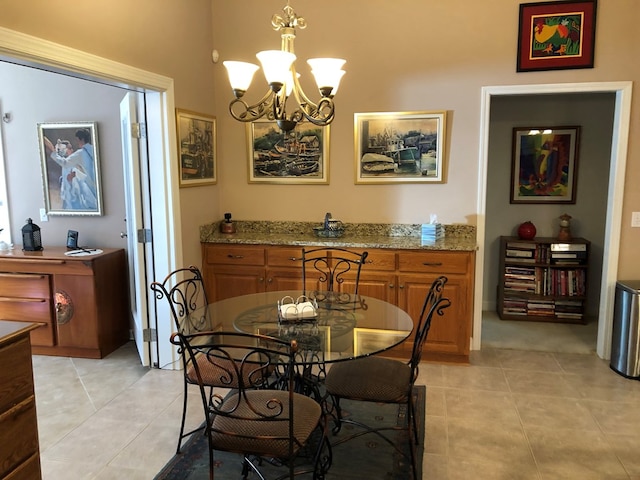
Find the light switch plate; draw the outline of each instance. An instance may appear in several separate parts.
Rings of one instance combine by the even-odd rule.
[[[640,227],[640,212],[632,212],[631,228],[632,227]]]

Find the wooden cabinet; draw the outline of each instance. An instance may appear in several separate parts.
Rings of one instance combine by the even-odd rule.
[[[502,320],[522,320],[573,323],[585,323],[584,315],[587,296],[587,273],[589,262],[590,241],[580,238],[575,238],[570,241],[562,241],[552,238],[538,238],[531,240],[522,240],[516,237],[501,237],[499,281],[497,291],[497,311]]]
[[[448,279],[444,294],[451,299],[452,306],[446,310],[444,316],[434,319],[423,354],[424,359],[468,362],[473,313],[473,291],[475,251],[436,251],[350,248],[350,250],[368,252],[366,263],[361,272],[359,293],[392,303],[407,311],[417,323],[428,290],[437,276],[446,275]],[[203,243],[203,271],[210,301],[214,301],[245,294],[267,291],[302,289],[301,262],[301,247],[241,245]],[[409,340],[390,352],[391,355],[406,357],[410,354],[413,342]],[[354,292],[355,275],[347,278],[340,287],[342,291]],[[306,288],[315,288],[312,278]]]
[[[53,247],[39,252],[24,252],[16,249],[0,255],[0,319],[40,323],[40,327],[31,332],[32,349],[34,354],[57,355],[92,358],[102,358],[129,340],[130,316],[125,254],[123,249],[106,249],[101,253],[89,256],[65,256],[66,249]]]
[[[0,478],[15,480],[39,480],[41,476],[35,397],[29,332],[35,330],[39,325],[25,322],[0,321],[0,390],[0,462]]]

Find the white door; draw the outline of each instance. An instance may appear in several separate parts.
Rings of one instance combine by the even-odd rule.
[[[150,238],[146,241],[145,231],[151,232],[144,223],[150,221],[150,214],[147,209],[149,193],[148,185],[149,180],[146,160],[141,163],[141,158],[146,159],[146,150],[140,148],[139,134],[134,135],[133,130],[140,131],[137,112],[136,92],[129,92],[120,104],[123,157],[123,166],[126,206],[125,228],[122,234],[127,240],[127,254],[129,270],[130,302],[133,321],[133,333],[140,359],[144,366],[150,366],[153,361],[152,357],[153,353],[150,347],[151,336],[149,327],[147,275],[147,267],[151,266],[153,261]]]

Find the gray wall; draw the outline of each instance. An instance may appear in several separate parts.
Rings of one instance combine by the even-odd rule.
[[[126,94],[126,90],[4,62],[0,62],[0,108],[2,113],[11,113],[12,120],[8,123],[0,123],[2,130],[12,235],[11,240],[17,245],[21,244],[21,228],[29,217],[40,227],[44,247],[65,245],[67,229],[79,230],[79,244],[88,246],[126,248],[126,241],[118,236],[125,228],[125,199],[123,181],[122,147],[120,125],[119,103]],[[37,124],[44,122],[81,122],[86,121],[97,122],[97,131],[103,199],[103,216],[49,216],[49,222],[40,221],[39,209],[45,206]]]
[[[556,237],[559,229],[559,216],[566,213],[572,216],[571,229],[573,236],[586,238],[591,241],[591,250],[587,315],[596,315],[599,304],[599,291],[601,278],[611,145],[615,96],[611,93],[595,94],[501,96],[493,98],[491,104],[488,175],[487,185],[485,269],[484,273],[483,308],[495,308],[499,260],[499,237],[503,235],[516,235],[517,226],[528,219],[536,225],[538,237]],[[581,126],[581,137],[578,156],[577,198],[575,204],[509,204],[512,154],[512,133],[514,127],[559,126]]]

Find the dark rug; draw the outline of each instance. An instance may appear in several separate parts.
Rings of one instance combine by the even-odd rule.
[[[325,478],[329,480],[406,480],[412,477],[410,461],[387,443],[374,434],[366,434],[333,447],[333,461],[330,469]],[[203,434],[195,434],[186,443],[181,454],[174,456],[153,480],[208,480],[209,476],[208,468],[209,462],[207,441]],[[342,400],[343,416],[350,416],[369,425],[406,425],[407,420],[406,409],[402,406]],[[241,479],[242,455],[216,451],[214,455],[215,460],[214,475],[216,480]],[[419,480],[422,478],[422,465],[425,427],[424,420],[426,387],[418,386],[414,388],[417,410],[418,430],[420,434],[420,444],[417,448]],[[408,456],[409,448],[406,431],[396,431],[389,434]],[[260,467],[267,479],[287,473],[284,467]],[[342,435],[350,435],[358,428],[345,424],[338,435],[329,434],[329,439],[332,444],[340,439]],[[311,473],[296,477],[301,479],[312,478]],[[248,478],[258,478],[252,472]]]

